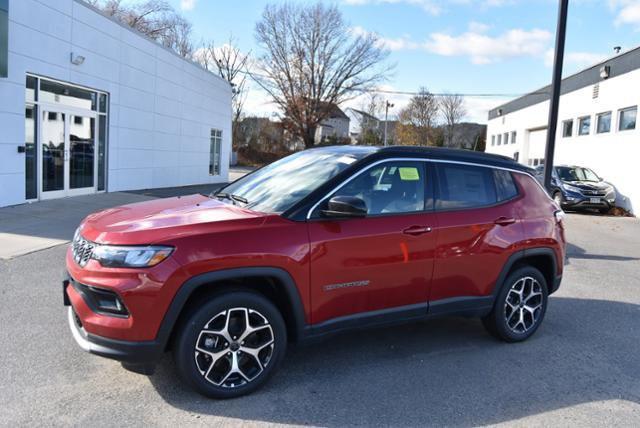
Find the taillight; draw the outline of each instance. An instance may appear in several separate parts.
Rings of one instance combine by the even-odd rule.
[[[554,212],[554,216],[556,220],[557,223],[562,223],[566,216],[565,212],[562,210],[558,210]]]

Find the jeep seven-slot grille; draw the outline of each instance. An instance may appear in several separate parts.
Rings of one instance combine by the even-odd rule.
[[[95,248],[95,244],[85,239],[78,233],[74,239],[72,245],[72,254],[75,261],[79,266],[84,267],[92,256],[93,249]]]

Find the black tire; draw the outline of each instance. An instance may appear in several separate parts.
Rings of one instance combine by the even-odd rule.
[[[507,276],[497,296],[491,313],[482,319],[483,324],[489,333],[495,337],[507,342],[517,342],[525,340],[534,334],[544,319],[548,302],[548,289],[546,279],[539,270],[530,266],[524,266],[516,269]],[[517,288],[522,287],[527,294],[529,290],[539,290],[540,295],[534,295],[521,306],[522,296],[518,302]],[[533,308],[539,302],[540,308],[531,312],[529,308]],[[509,315],[514,312],[513,316],[518,317],[523,313],[523,318],[515,319]],[[516,329],[512,328],[517,321]],[[514,311],[513,306],[518,306]],[[509,304],[506,303],[509,298]]]
[[[287,340],[286,326],[282,317],[276,306],[260,294],[248,291],[231,291],[214,297],[190,313],[178,333],[173,349],[174,357],[180,377],[197,391],[210,398],[226,399],[248,394],[263,386],[280,365],[286,352]],[[247,351],[254,348],[254,344],[240,347],[240,341],[243,333],[242,326],[247,324],[242,319],[248,319],[251,327],[261,329],[246,336],[247,342],[256,342],[255,350],[272,339],[273,347],[269,345],[258,352],[258,357],[251,356]],[[229,342],[220,334],[201,334],[202,330],[210,323],[208,330],[218,330],[221,321],[230,327],[226,330],[231,339],[239,338]],[[252,370],[245,373],[233,372],[232,366],[234,360],[243,372],[248,367]],[[210,347],[211,354],[197,351],[206,345]],[[230,376],[224,383],[224,374],[227,367]],[[202,370],[208,372],[211,379],[205,379]],[[206,371],[206,368],[212,365],[212,370]],[[237,336],[233,337],[235,331],[239,332]],[[216,378],[218,371],[220,375]]]

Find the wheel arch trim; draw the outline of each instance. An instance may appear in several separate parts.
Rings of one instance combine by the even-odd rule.
[[[288,272],[281,268],[273,267],[241,267],[208,272],[196,275],[184,282],[179,288],[172,300],[159,327],[155,340],[165,348],[169,340],[181,314],[189,299],[197,289],[208,286],[212,283],[227,280],[255,277],[272,278],[278,281],[286,295],[291,305],[291,309],[296,335],[293,339],[299,340],[306,324],[303,303],[294,280]]]
[[[495,300],[505,280],[515,264],[528,258],[541,256],[547,258],[551,261],[552,273],[551,279],[556,279],[558,275],[558,261],[554,250],[550,247],[536,247],[515,251],[507,260],[498,276],[491,294]],[[552,291],[551,288],[555,286],[553,283],[548,284],[550,295]]]

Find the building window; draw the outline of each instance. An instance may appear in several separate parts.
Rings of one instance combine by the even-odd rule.
[[[511,134],[511,144],[515,144],[516,142],[516,138],[517,134],[516,131],[512,131]]]
[[[498,146],[501,145],[502,138],[502,134],[498,134],[497,137],[497,144]]]
[[[508,144],[509,134],[507,131],[505,134],[504,132],[504,138],[503,136],[504,142],[505,146],[506,145]]]
[[[209,175],[220,175],[221,155],[222,131],[215,129],[211,129],[210,142],[210,156]]]
[[[495,144],[496,137],[497,136],[493,135],[491,137],[491,145],[494,146]]]
[[[579,135],[589,135],[590,131],[591,116],[586,116],[579,118],[578,136]]]
[[[572,136],[573,126],[573,119],[569,120],[563,121],[562,130],[562,136],[566,138],[566,137],[570,137]]]
[[[601,113],[597,115],[597,128],[596,132],[599,134],[602,133],[606,133],[610,132],[611,124],[611,112],[604,112],[606,113]]]
[[[619,111],[619,121],[618,130],[620,131],[631,130],[635,129],[636,125],[637,107],[638,106],[634,106],[634,107],[623,109]]]

